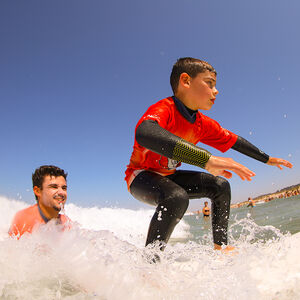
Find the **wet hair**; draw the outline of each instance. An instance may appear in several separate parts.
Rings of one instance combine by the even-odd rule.
[[[58,167],[51,165],[43,165],[36,169],[34,173],[32,175],[32,179],[33,187],[36,186],[42,189],[42,186],[45,176],[49,175],[52,176],[56,177],[63,176],[65,179],[66,180],[68,174],[62,169],[61,169]],[[35,195],[36,200],[37,200],[37,196]]]
[[[215,73],[217,76],[217,73],[215,69],[207,62],[202,60],[190,57],[186,57],[182,58],[179,58],[177,61],[173,66],[172,71],[170,77],[170,82],[174,95],[177,91],[180,76],[182,73],[186,73],[192,78],[196,77],[198,73],[203,73],[208,70],[209,71]]]

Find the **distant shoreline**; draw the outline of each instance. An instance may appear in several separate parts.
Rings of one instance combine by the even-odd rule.
[[[271,201],[275,199],[287,198],[292,196],[299,195],[300,193],[300,183],[295,185],[287,187],[284,188],[275,192],[258,196],[252,199],[252,200],[254,203],[254,204],[258,202],[260,203],[263,202],[267,202]],[[231,208],[237,208],[249,204],[249,200],[237,203],[231,205]]]

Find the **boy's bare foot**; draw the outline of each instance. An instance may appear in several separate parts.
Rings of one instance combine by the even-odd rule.
[[[231,245],[224,247],[226,248],[222,248],[220,245],[214,244],[214,249],[217,250],[221,251],[221,253],[232,255],[234,255],[238,253],[237,249],[233,246],[229,246]]]

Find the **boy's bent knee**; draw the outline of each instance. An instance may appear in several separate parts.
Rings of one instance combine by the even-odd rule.
[[[172,192],[160,203],[158,207],[162,207],[163,210],[174,217],[181,219],[186,211],[188,207],[189,203],[189,197],[186,191],[182,189],[176,189],[176,190]]]
[[[218,193],[225,194],[229,194],[229,195],[231,194],[231,190],[230,183],[225,179],[221,177],[216,177],[216,181],[217,193],[220,194]]]

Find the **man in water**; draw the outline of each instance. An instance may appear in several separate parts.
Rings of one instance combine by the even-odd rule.
[[[174,95],[159,101],[148,108],[146,112],[137,123],[133,150],[129,165],[127,167],[125,179],[130,193],[137,199],[145,203],[156,206],[156,210],[150,224],[146,241],[146,245],[157,244],[162,251],[164,249],[176,225],[184,215],[188,207],[190,199],[210,198],[212,202],[212,222],[214,249],[221,250],[223,245],[228,252],[234,248],[227,245],[227,230],[230,211],[231,192],[229,183],[226,179],[233,177],[230,171],[234,172],[243,180],[251,180],[255,173],[230,158],[218,157],[195,145],[200,142],[213,147],[224,153],[230,148],[269,165],[276,166],[281,169],[283,165],[291,169],[292,163],[282,159],[271,157],[243,138],[220,126],[218,122],[201,113],[197,110],[210,110],[215,103],[218,92],[216,88],[217,73],[209,63],[195,58],[185,57],[180,59],[174,64],[170,78],[170,82]],[[203,172],[184,170],[176,170],[182,162],[196,166],[208,171]]]
[[[251,197],[249,197],[248,200],[249,203],[248,203],[247,207],[254,207],[255,205],[255,204]]]
[[[204,217],[209,217],[210,215],[210,208],[208,207],[208,203],[206,200],[204,203],[204,206],[202,210],[203,216]]]
[[[67,185],[66,181],[67,175],[63,170],[55,166],[49,165],[44,165],[36,169],[32,176],[33,190],[37,203],[16,213],[9,230],[9,235],[15,237],[19,238],[26,232],[30,233],[40,225],[48,223],[50,220],[54,220],[56,224],[64,224],[68,221],[70,221],[65,215],[59,214],[67,199]]]

